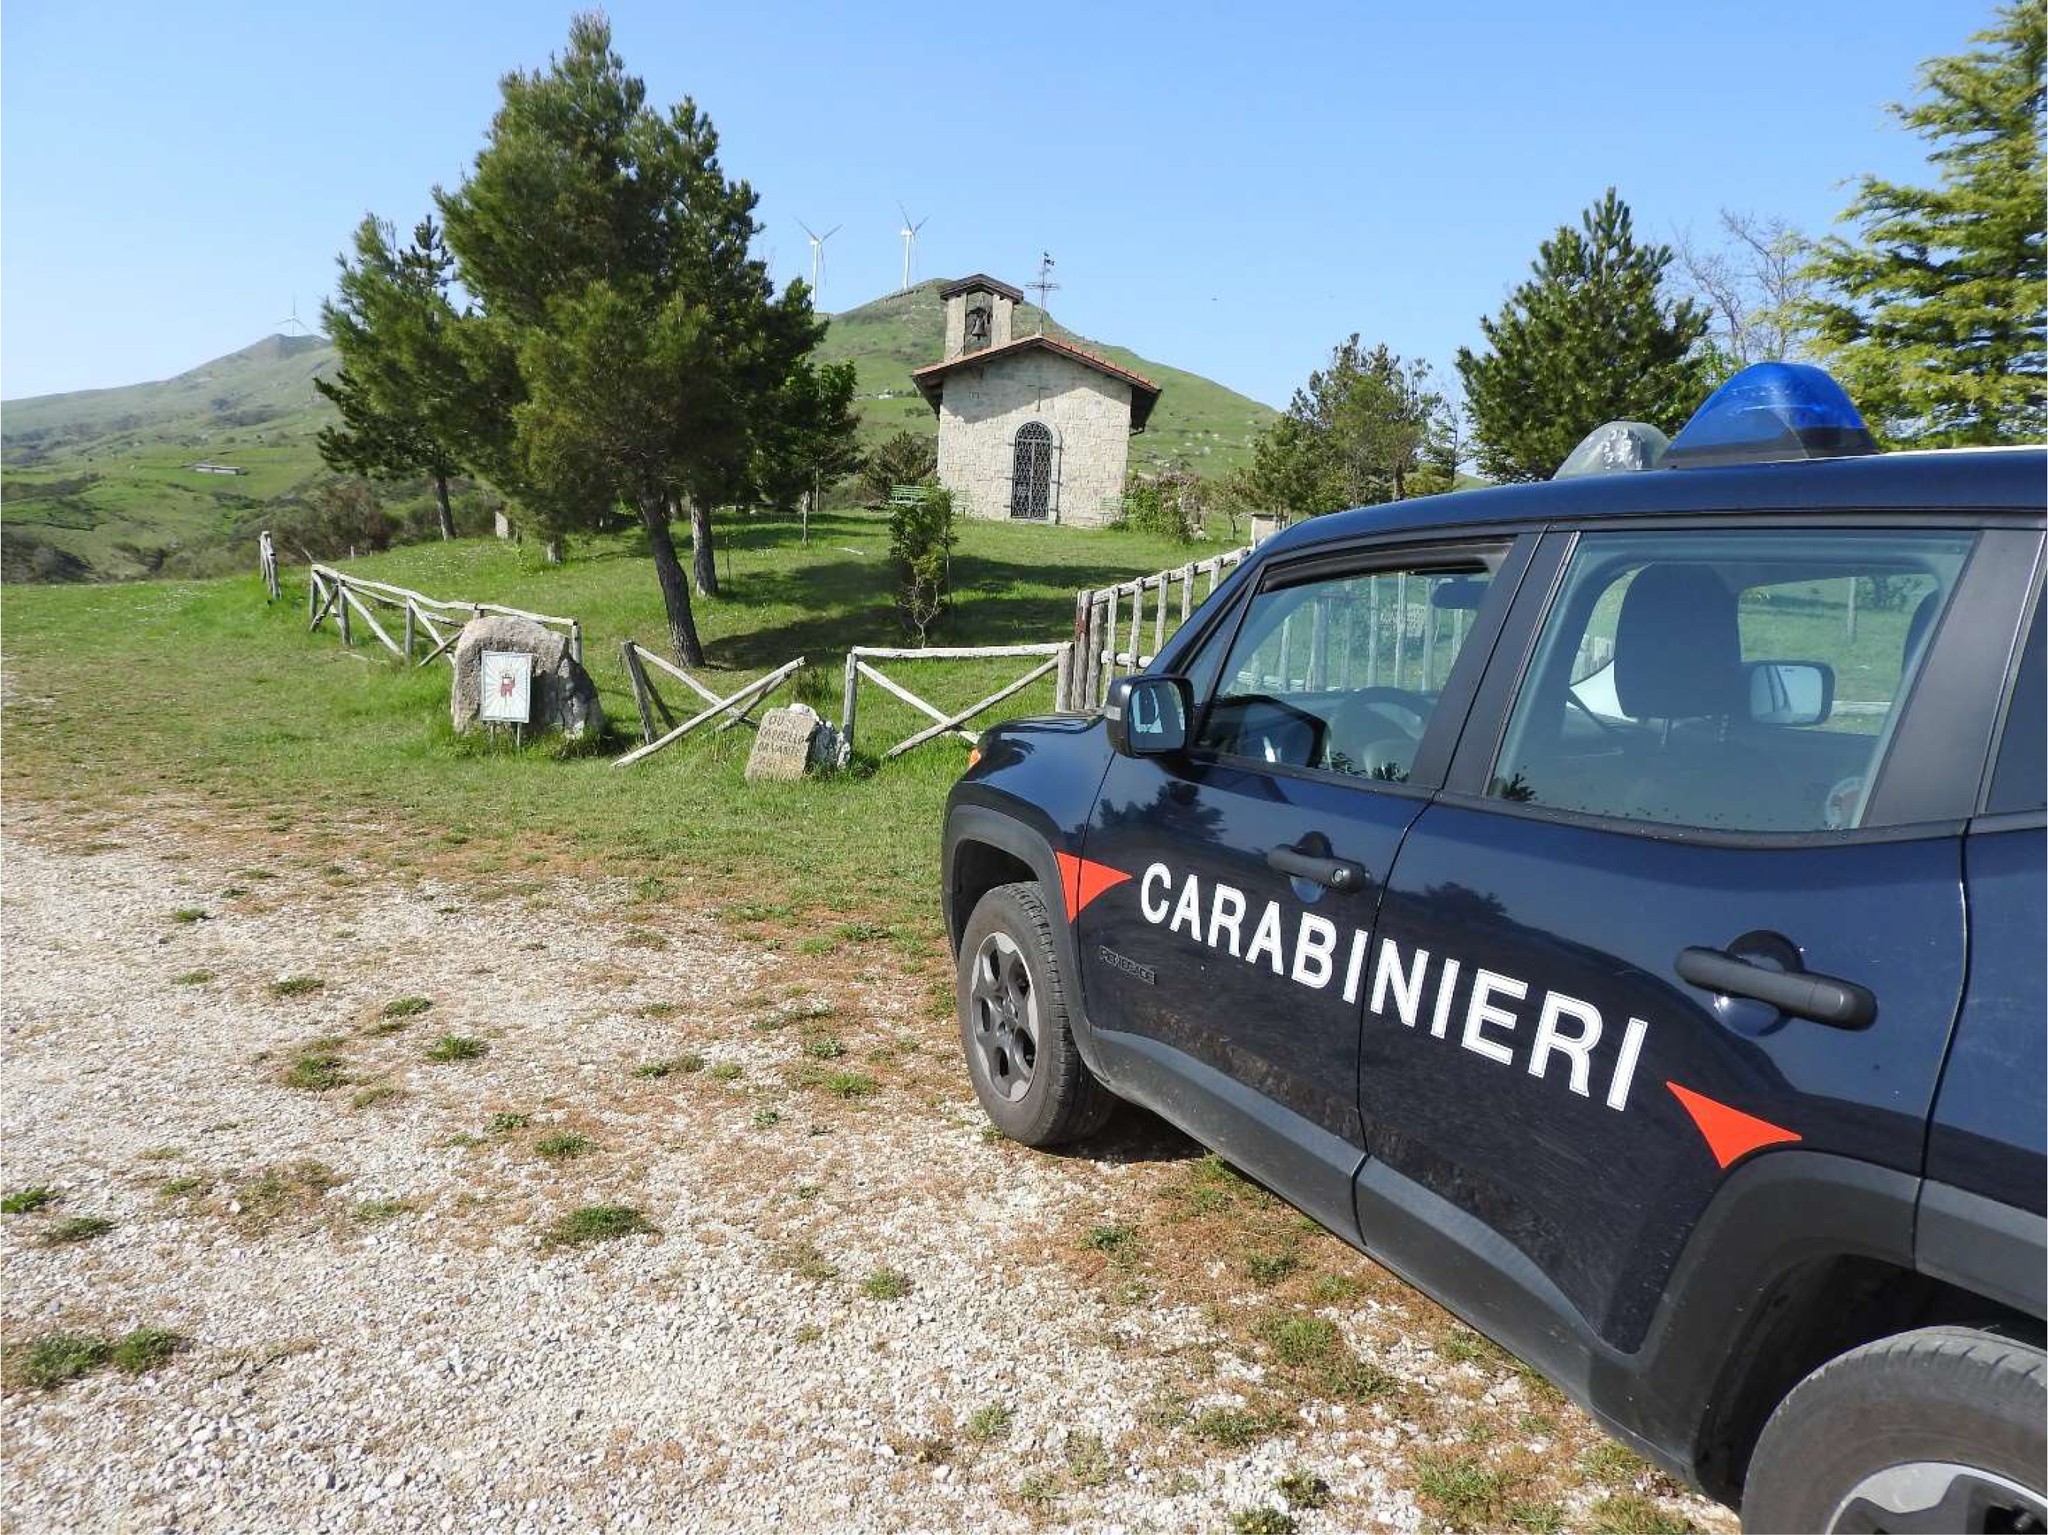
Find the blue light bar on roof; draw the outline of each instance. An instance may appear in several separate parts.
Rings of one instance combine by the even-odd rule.
[[[1871,454],[1878,449],[1859,413],[1839,384],[1820,368],[1800,363],[1762,362],[1743,369],[1718,388],[1673,439],[1662,461],[1665,468],[1778,462]]]

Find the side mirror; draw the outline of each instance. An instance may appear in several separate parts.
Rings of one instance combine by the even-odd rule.
[[[1819,724],[1829,719],[1834,701],[1835,675],[1832,668],[1824,663],[1793,661],[1761,661],[1747,665],[1750,721],[1763,725],[1799,727]]]
[[[1130,756],[1156,756],[1182,751],[1187,745],[1192,711],[1192,692],[1187,679],[1176,676],[1132,676],[1111,681],[1105,705],[1105,716],[1111,747],[1120,754]]]

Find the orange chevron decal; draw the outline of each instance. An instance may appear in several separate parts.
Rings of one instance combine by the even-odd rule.
[[[1132,878],[1128,873],[1060,851],[1054,854],[1060,870],[1063,897],[1070,924],[1082,909],[1103,892]]]
[[[1800,1134],[1738,1110],[1667,1080],[1666,1085],[1691,1117],[1705,1139],[1719,1166],[1724,1169],[1743,1156],[1768,1145],[1802,1141]]]

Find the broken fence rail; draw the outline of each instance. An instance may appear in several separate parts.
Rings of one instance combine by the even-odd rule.
[[[936,722],[893,745],[881,755],[886,762],[949,733],[973,743],[977,735],[963,728],[966,721],[1002,702],[1051,672],[1057,672],[1056,698],[1070,692],[1075,646],[1070,642],[978,647],[855,647],[848,652],[845,669],[841,727],[842,750],[850,754],[854,745],[859,685],[864,678]],[[946,661],[1000,659],[1006,658],[1040,658],[1037,666],[967,708],[950,712],[929,702],[869,663],[884,660]]]
[[[1114,675],[1137,671],[1150,664],[1167,639],[1188,618],[1198,602],[1214,592],[1227,571],[1240,564],[1252,552],[1249,546],[1140,578],[1076,594],[1073,644],[1078,658],[1057,698],[1058,709],[1084,713],[1102,704]],[[1197,595],[1197,587],[1206,577],[1206,588]],[[1149,627],[1150,650],[1143,648]],[[1148,618],[1147,594],[1152,596]]]
[[[631,640],[622,642],[622,662],[633,691],[644,743],[614,760],[613,767],[625,767],[659,752],[721,715],[727,716],[717,726],[715,734],[752,721],[747,716],[775,690],[790,680],[806,662],[801,655],[732,693],[722,697],[682,668]],[[649,678],[646,668],[651,666],[683,683],[710,706],[680,724]],[[667,732],[657,735],[654,721],[659,712]]]
[[[309,566],[309,629],[317,631],[332,612],[344,643],[352,645],[351,612],[360,617],[380,643],[398,657],[412,663],[422,629],[434,646],[414,664],[423,666],[444,655],[453,665],[452,651],[464,623],[487,614],[520,618],[562,632],[574,660],[582,661],[582,628],[578,620],[540,614],[499,604],[439,599],[389,583],[371,580],[317,563]],[[403,645],[393,638],[371,610],[373,605],[403,612]]]

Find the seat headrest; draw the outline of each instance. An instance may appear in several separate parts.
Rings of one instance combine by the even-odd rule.
[[[1746,710],[1736,598],[1713,569],[1698,565],[1651,564],[1638,571],[1625,593],[1616,627],[1614,680],[1619,707],[1631,718],[1680,719],[1731,716]]]

